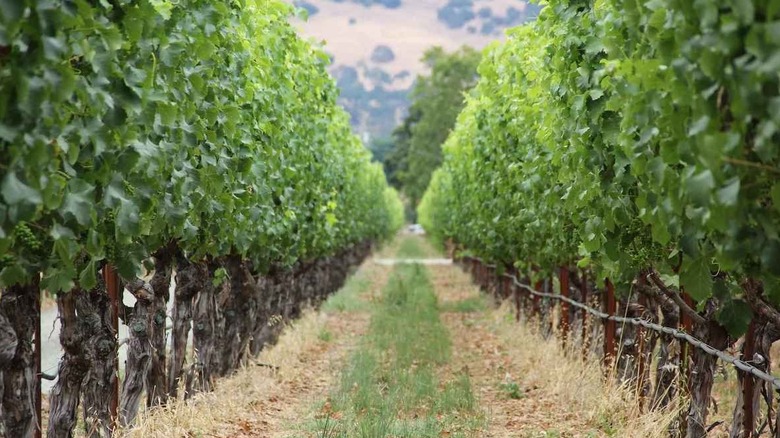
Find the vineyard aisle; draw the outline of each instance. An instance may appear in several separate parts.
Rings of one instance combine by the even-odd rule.
[[[456,265],[378,264],[376,259],[430,259],[441,256],[420,236],[402,236],[363,265],[344,288],[326,303],[320,312],[310,312],[286,332],[277,345],[261,355],[259,362],[280,367],[276,373],[263,366],[249,368],[222,382],[214,393],[199,396],[197,403],[178,403],[142,418],[140,427],[130,432],[130,436],[305,437],[604,437],[608,436],[641,437],[665,436],[661,416],[638,416],[629,396],[617,388],[605,387],[598,367],[565,358],[555,339],[544,340],[523,325],[515,323],[510,309],[493,307]]]
[[[516,323],[511,310],[506,307],[497,308],[486,299],[458,267],[437,264],[419,265],[397,264],[371,316],[371,326],[325,399],[316,405],[306,421],[296,423],[293,431],[281,436],[354,437],[439,437],[443,436],[512,437],[665,437],[665,418],[658,414],[639,415],[629,394],[619,388],[605,385],[599,367],[567,359],[554,339],[544,340],[527,327]],[[402,239],[399,257],[430,258],[439,256],[424,239],[415,236]]]

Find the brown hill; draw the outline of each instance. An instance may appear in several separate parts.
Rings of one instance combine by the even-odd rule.
[[[538,14],[539,6],[520,0],[287,0],[309,11],[308,21],[294,20],[302,33],[324,43],[325,50],[334,58],[331,69],[341,88],[341,102],[350,113],[356,130],[367,140],[372,137],[386,137],[403,116],[408,105],[407,93],[418,74],[425,73],[426,67],[420,60],[425,50],[433,46],[440,46],[448,50],[454,50],[463,45],[481,48],[490,42],[503,37],[503,30],[534,18]]]

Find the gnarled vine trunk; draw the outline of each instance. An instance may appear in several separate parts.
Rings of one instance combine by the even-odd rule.
[[[699,349],[692,349],[692,363],[690,387],[691,393],[691,398],[687,416],[686,438],[703,438],[707,436],[706,423],[711,396],[715,367],[717,358]],[[716,311],[716,304],[711,300],[705,304],[705,316],[706,323],[695,325],[693,336],[704,341],[711,346],[719,350],[725,349],[728,344],[728,335],[725,329],[714,321],[714,315]]]
[[[733,414],[729,438],[752,438],[750,431],[755,431],[762,398],[762,390],[773,395],[773,390],[771,385],[760,380],[755,380],[750,394],[745,394],[742,390],[738,391],[738,395]],[[766,372],[770,372],[770,349],[772,344],[780,338],[780,328],[772,323],[756,316],[752,323],[755,327],[754,337],[755,341],[754,348],[754,354],[749,357],[745,355],[746,342],[742,347],[742,359],[753,362],[752,364]],[[744,406],[747,402],[751,404],[754,415],[751,427],[745,428]],[[743,388],[745,376],[743,372],[737,372],[739,388]]]
[[[120,424],[124,427],[132,425],[137,415],[141,397],[146,387],[146,378],[152,359],[153,352],[150,339],[151,329],[151,321],[150,308],[154,298],[151,286],[140,280],[135,280],[127,287],[133,294],[137,300],[133,308],[126,310],[123,320],[128,327],[127,356],[125,368],[125,377],[122,388],[119,407]]]
[[[205,280],[207,280],[207,266],[203,263],[192,263],[180,252],[177,256],[176,279],[176,286],[174,300],[171,356],[169,360],[168,381],[168,389],[170,397],[176,398],[178,394],[178,388],[185,364],[188,338],[191,327],[193,314],[192,310],[193,300],[197,293],[205,287]]]
[[[58,371],[58,379],[50,394],[50,412],[47,436],[51,438],[71,438],[76,423],[79,401],[82,385],[90,366],[86,338],[77,315],[77,301],[84,291],[75,289],[67,293],[59,294],[57,298],[58,311],[61,322],[60,341],[64,354],[59,364]]]
[[[227,375],[238,367],[250,339],[257,310],[256,283],[245,264],[240,257],[234,255],[227,258],[225,264],[230,279],[228,297],[226,301],[224,314],[226,321],[222,338],[223,348],[218,357],[218,372],[220,376]]]
[[[0,310],[5,316],[17,339],[15,354],[3,369],[2,418],[7,436],[12,437],[22,437],[31,436],[40,425],[35,406],[38,395],[37,388],[35,352],[33,347],[36,330],[40,325],[40,294],[38,277],[34,276],[30,283],[25,285],[16,285],[6,288],[0,297]],[[4,349],[10,351],[11,344],[6,343]],[[12,337],[9,332],[6,336],[9,342]]]
[[[166,403],[167,399],[166,358],[167,335],[166,337],[167,305],[169,300],[172,271],[172,264],[175,249],[173,245],[168,245],[154,253],[154,273],[150,283],[154,295],[149,308],[151,320],[149,336],[152,348],[151,363],[146,377],[147,399],[147,406],[154,406]]]
[[[661,334],[658,341],[659,346],[653,397],[652,398],[652,409],[661,409],[665,408],[671,404],[676,394],[674,384],[678,377],[680,367],[675,348],[678,345],[671,335]],[[661,320],[661,324],[665,327],[676,329],[679,323],[679,312],[677,308],[671,305],[659,304],[662,316]]]
[[[98,276],[98,284],[91,292],[78,295],[76,306],[81,328],[84,334],[85,352],[87,357],[90,362],[89,369],[82,384],[82,405],[86,431],[88,436],[107,437],[111,436],[112,422],[110,407],[114,384],[117,377],[114,368],[118,347],[117,338],[112,325],[112,307],[102,276]]]
[[[269,275],[256,275],[256,285],[258,297],[258,302],[256,318],[253,324],[252,337],[250,343],[250,352],[254,358],[259,354],[264,347],[265,343],[264,334],[272,313],[273,296],[275,289],[275,279]]]
[[[223,290],[228,284],[223,284],[218,287],[213,284],[214,275],[221,265],[217,260],[208,260],[205,272],[206,276],[202,282],[204,287],[196,295],[193,305],[193,347],[196,353],[196,362],[191,366],[187,381],[186,390],[189,395],[196,391],[210,391],[212,387],[212,380],[214,376],[214,359],[216,355],[215,350],[218,342],[219,322],[222,318],[220,307],[217,302],[217,292]]]
[[[7,437],[5,426],[5,416],[2,404],[2,400],[4,392],[4,386],[3,379],[4,371],[10,367],[11,363],[15,356],[18,345],[18,339],[12,325],[9,320],[5,315],[0,306],[0,437]]]

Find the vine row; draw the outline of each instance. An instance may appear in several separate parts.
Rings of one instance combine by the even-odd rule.
[[[509,31],[508,42],[489,48],[479,69],[480,79],[444,148],[444,159],[419,207],[420,222],[442,242],[451,240],[460,250],[532,277],[546,276],[562,267],[587,269],[599,282],[609,277],[620,296],[628,296],[648,275],[680,318],[689,320],[693,335],[722,350],[746,333],[752,320],[766,336],[757,352],[768,358],[768,345],[780,338],[780,194],[777,104],[780,100],[778,18],[777,2],[758,0],[647,1],[617,0],[549,0],[536,22]],[[692,393],[687,419],[687,436],[704,436],[714,362],[694,351]],[[760,384],[745,399],[758,398]]]

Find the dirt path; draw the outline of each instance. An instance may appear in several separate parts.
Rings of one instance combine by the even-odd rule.
[[[365,334],[368,324],[368,315],[361,313],[355,313],[346,318],[342,318],[338,315],[328,315],[318,336],[319,342],[299,355],[299,366],[285,378],[265,397],[257,401],[255,408],[258,415],[252,421],[253,425],[250,436],[289,437],[300,435],[296,423],[304,413],[311,410],[327,391],[334,385],[340,369],[359,338]],[[326,342],[322,337],[334,337]]]
[[[491,325],[489,304],[481,297],[477,288],[472,285],[468,277],[454,268],[430,268],[432,281],[443,309],[454,309],[454,311],[443,311],[441,316],[453,339],[453,357],[450,365],[452,372],[467,369],[480,404],[486,412],[488,424],[484,437],[541,436],[555,428],[559,431],[570,429],[567,425],[582,425],[584,421],[564,407],[558,407],[541,392],[522,387],[517,380],[522,371],[512,358],[506,347]],[[457,304],[464,302],[483,303],[481,308],[476,306],[466,307]]]
[[[467,369],[474,389],[487,420],[486,430],[479,436],[490,437],[640,437],[663,436],[662,417],[658,415],[639,415],[623,390],[605,384],[597,367],[589,367],[578,361],[567,358],[555,340],[544,340],[525,325],[516,323],[511,310],[505,307],[497,309],[482,296],[467,276],[456,267],[429,266],[430,275],[442,309],[441,317],[453,340],[452,360],[445,372],[454,373]]]

